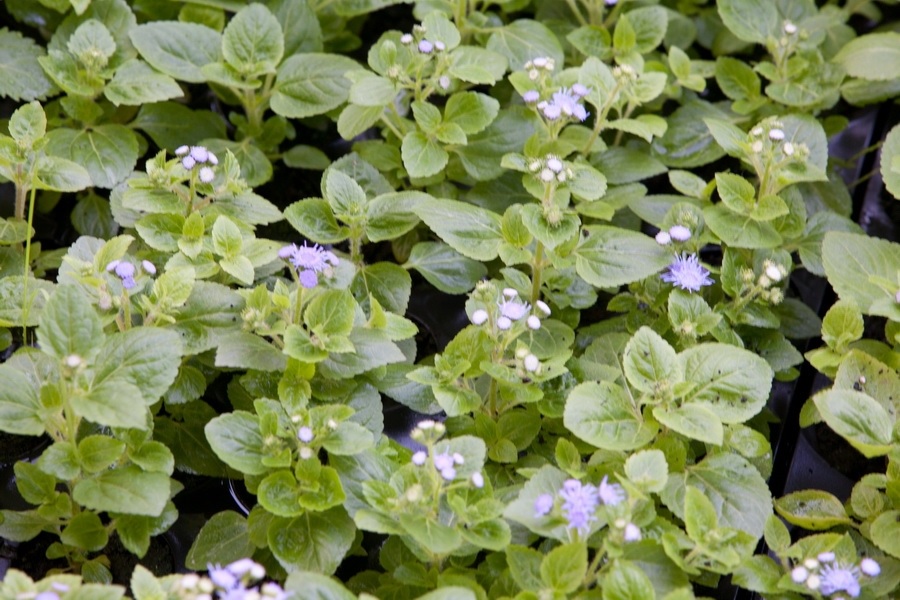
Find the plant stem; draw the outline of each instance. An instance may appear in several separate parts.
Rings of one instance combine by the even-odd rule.
[[[27,331],[27,320],[31,302],[30,304],[28,293],[28,274],[30,270],[30,263],[32,230],[35,201],[36,189],[34,185],[34,174],[32,174],[32,182],[28,214],[26,234],[26,243],[24,260],[23,279],[23,291],[22,295],[23,299],[22,314],[22,342],[27,343],[26,335]],[[17,186],[17,203],[18,201],[18,194],[19,186]]]
[[[540,290],[542,283],[542,272],[544,247],[541,241],[537,241],[535,252],[532,264],[532,282],[531,303],[534,304],[540,299]]]

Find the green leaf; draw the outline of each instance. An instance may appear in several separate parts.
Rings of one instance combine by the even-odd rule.
[[[629,561],[616,560],[603,580],[602,600],[653,600],[657,597],[650,577],[636,564]]]
[[[45,136],[47,129],[47,120],[45,112],[39,102],[33,101],[16,109],[10,118],[8,125],[9,134],[22,147],[32,148],[38,140]]]
[[[515,545],[510,545],[505,550],[506,560],[512,577],[516,583],[522,590],[536,592],[543,588],[543,583],[540,572],[543,554],[531,548]]]
[[[830,428],[840,435],[864,455],[869,458],[887,454],[891,448],[892,432],[894,419],[880,403],[866,394],[852,390],[844,390],[830,389],[813,396],[813,402],[821,415]]]
[[[710,410],[702,405],[692,404],[684,404],[680,406],[670,408],[656,407],[653,412],[653,417],[663,425],[691,439],[714,445],[722,445],[724,432],[720,419]]]
[[[293,203],[284,210],[285,219],[302,235],[317,243],[330,244],[339,243],[348,237],[349,233],[348,229],[339,225],[328,202],[320,198],[310,198]]]
[[[503,238],[501,231],[501,218],[497,214],[469,204],[449,199],[431,199],[418,204],[415,208],[417,214],[441,239],[463,255],[476,260],[487,261],[496,258]]]
[[[790,493],[776,500],[774,505],[777,513],[790,523],[811,531],[820,531],[843,525],[851,525],[852,522],[840,500],[828,492],[819,490],[803,490]]]
[[[286,358],[280,350],[262,338],[249,332],[235,331],[220,337],[214,364],[218,367],[259,370],[264,372],[283,371],[286,366]]]
[[[57,287],[42,311],[37,334],[39,343],[43,351],[62,361],[73,355],[87,361],[97,355],[103,337],[100,321],[92,304],[76,286],[61,285]]]
[[[289,118],[301,118],[324,113],[338,107],[347,100],[351,82],[343,73],[360,68],[356,62],[343,56],[331,54],[306,53],[292,56],[285,60],[279,67],[270,107],[276,113]]]
[[[249,556],[254,552],[254,547],[250,540],[247,521],[243,516],[233,511],[224,511],[214,515],[205,523],[195,539],[185,559],[185,564],[189,569],[204,570],[211,564],[229,563]]]
[[[641,450],[629,456],[624,465],[625,476],[642,491],[657,493],[663,489],[667,480],[668,466],[664,453],[660,450],[655,449]]]
[[[311,331],[320,336],[346,336],[350,334],[353,328],[353,322],[357,304],[348,290],[327,290],[312,299],[304,312],[304,321]]]
[[[324,170],[329,166],[331,161],[323,151],[313,146],[305,145],[296,145],[291,148],[282,155],[282,159],[285,165],[294,168],[312,170]]]
[[[660,6],[637,7],[625,13],[621,17],[626,17],[634,33],[636,50],[642,54],[646,54],[656,49],[663,40],[668,26],[668,16],[666,10]]]
[[[204,429],[208,441],[215,454],[225,463],[243,473],[254,475],[260,475],[268,469],[263,465],[264,451],[263,440],[256,417],[245,411],[236,411],[218,416],[207,423]]]
[[[6,219],[0,218],[0,245],[10,245],[24,242],[28,237],[34,233],[34,229],[29,227],[26,221],[13,218]]]
[[[109,189],[124,181],[132,172],[138,159],[138,143],[135,134],[125,126],[112,124],[92,126],[90,130],[78,130],[62,128],[55,129],[48,134],[47,152],[83,165],[87,169],[94,186]]]
[[[639,280],[659,272],[668,265],[671,259],[670,253],[652,238],[637,232],[609,226],[586,226],[581,229],[587,234],[575,251],[576,263],[576,271],[586,282],[597,287],[614,287]]]
[[[718,11],[724,25],[740,40],[761,44],[765,44],[770,36],[779,39],[781,20],[775,3],[765,0],[722,0],[716,4]]]
[[[474,46],[458,46],[450,55],[451,63],[448,71],[450,75],[468,83],[490,85],[494,84],[501,79],[506,71],[508,64],[506,56],[497,52]]]
[[[896,199],[900,199],[900,157],[900,126],[896,126],[890,130],[885,138],[881,151],[881,172],[885,187]]]
[[[317,513],[308,513],[292,519],[277,517],[273,519],[269,526],[267,535],[269,547],[282,566],[291,571],[301,569],[327,574],[333,573],[353,543],[356,530],[353,522],[342,507],[337,507],[325,512]]]
[[[80,473],[80,467],[78,455],[75,444],[71,442],[55,442],[44,451],[39,458],[37,464],[41,470],[54,476],[62,480],[74,480]]]
[[[116,106],[122,105],[135,106],[146,105],[170,99],[183,96],[183,91],[174,78],[157,72],[144,62],[136,59],[132,59],[120,66],[111,80],[104,89],[104,95]]]
[[[31,101],[44,98],[52,92],[55,86],[46,76],[37,59],[45,54],[44,49],[28,37],[23,37],[21,33],[3,28],[0,32],[0,83],[0,95],[10,98],[15,101]]]
[[[174,470],[174,457],[171,450],[164,443],[157,441],[147,441],[134,450],[129,452],[128,456],[134,464],[140,466],[143,470],[148,471],[164,473],[168,475],[172,474]]]
[[[157,21],[136,26],[129,33],[130,39],[143,58],[156,69],[176,79],[192,83],[201,83],[207,81],[200,68],[204,65],[218,61],[223,36],[212,29],[198,24],[175,22]]]
[[[828,347],[843,355],[848,349],[849,344],[862,338],[864,331],[864,324],[863,317],[855,303],[850,300],[838,300],[827,312],[822,322],[822,338]]]
[[[233,258],[239,255],[243,246],[243,237],[240,230],[236,224],[226,217],[220,216],[216,220],[213,226],[212,233],[212,238],[215,252],[220,255],[227,258]]]
[[[444,110],[444,121],[458,125],[468,135],[479,133],[489,126],[499,112],[499,102],[487,95],[474,92],[461,92],[453,95],[449,98]]]
[[[0,369],[0,378],[4,383],[0,388],[0,429],[10,434],[38,436],[44,432],[44,426],[42,416],[42,408],[37,391],[31,381],[20,371],[7,364],[1,364]]]
[[[723,156],[723,150],[714,140],[704,120],[711,118],[727,120],[729,116],[712,104],[697,100],[690,100],[677,109],[667,118],[668,126],[665,134],[652,143],[653,155],[668,167],[690,168],[707,164]]]
[[[432,196],[419,192],[408,191],[404,192],[394,192],[380,195],[370,201],[366,207],[366,216],[367,220],[366,235],[371,242],[396,239],[409,232],[419,223],[419,219],[414,210],[415,205],[423,199],[429,200]]]
[[[174,332],[157,328],[145,327],[137,327],[108,337],[101,347],[92,382],[92,387],[103,385],[113,388],[118,384],[132,385],[140,390],[137,395],[129,397],[120,397],[119,404],[128,405],[124,400],[133,401],[138,400],[149,406],[154,403],[165,393],[176,377],[181,360],[181,342]]]
[[[45,527],[54,526],[56,525],[55,521],[42,516],[37,510],[15,511],[11,510],[1,510],[0,515],[3,519],[0,523],[0,536],[14,542],[25,542],[30,540],[37,536]]]
[[[843,66],[849,76],[867,80],[886,81],[900,77],[900,33],[893,32],[871,33],[853,39],[846,43],[831,60]]]
[[[175,324],[171,327],[182,339],[185,354],[198,354],[215,347],[220,337],[234,328],[235,324],[240,317],[240,312],[243,308],[243,298],[225,286],[213,283],[199,281],[194,284],[189,297],[183,308],[179,310]]]
[[[23,460],[14,463],[14,484],[17,490],[24,500],[31,504],[38,505],[52,502],[57,494],[55,489],[57,481],[54,476],[41,470],[38,466]]]
[[[720,55],[716,60],[715,67],[715,75],[716,81],[723,93],[732,100],[740,100],[759,97],[761,93],[761,83],[759,78],[752,68],[741,60]]]
[[[283,33],[284,41],[284,56],[290,56],[302,52],[320,52],[323,47],[323,37],[321,25],[312,7],[308,3],[301,0],[270,0],[265,3],[277,20]]]
[[[410,299],[412,280],[408,272],[398,265],[386,262],[380,262],[372,265],[367,265],[360,269],[351,287],[357,298],[367,298],[369,294],[375,297],[380,305],[387,310],[399,315],[405,314]]]
[[[537,57],[545,57],[553,59],[559,67],[564,64],[564,56],[561,44],[552,31],[542,24],[536,21],[524,19],[519,19],[492,33],[486,45],[486,49],[500,54],[506,57],[512,70],[519,70],[524,68],[525,63]]]
[[[449,159],[449,155],[438,142],[420,131],[414,131],[407,134],[404,138],[401,146],[401,150],[404,166],[411,177],[420,178],[428,177],[437,174],[446,166]]]
[[[368,201],[366,194],[362,187],[348,175],[335,168],[331,168],[326,171],[322,181],[323,194],[336,214],[341,215],[356,215],[364,212]]]
[[[721,204],[706,207],[703,211],[703,215],[709,229],[724,242],[732,247],[753,249],[762,248],[773,248],[781,244],[782,238],[776,229],[769,223],[757,221],[753,217],[738,214]]]
[[[170,496],[170,481],[168,476],[162,473],[152,473],[144,472],[136,466],[128,466],[102,472],[89,478],[83,479],[76,484],[72,493],[73,499],[81,505],[96,511],[103,511],[152,516],[157,516],[161,514]]]
[[[96,473],[106,469],[121,458],[125,451],[125,445],[122,441],[103,435],[91,435],[79,441],[77,448],[79,462],[84,470],[91,473]]]
[[[230,21],[223,33],[222,46],[222,54],[226,62],[243,74],[249,76],[256,76],[264,74],[274,73],[284,54],[284,37],[278,21],[272,13],[262,4],[251,4],[238,12]]]
[[[900,557],[900,510],[889,510],[879,515],[870,525],[870,535],[873,542],[877,546],[894,557]]]
[[[543,559],[540,566],[541,579],[546,586],[559,593],[570,593],[576,591],[581,585],[587,570],[588,562],[587,548],[583,542],[573,542],[558,546],[549,552]]]
[[[832,231],[826,234],[823,242],[822,253],[823,262],[828,279],[841,299],[854,300],[864,314],[884,316],[896,320],[900,320],[900,306],[895,299],[897,270],[900,263],[900,244],[859,234]],[[892,289],[884,284],[878,284],[885,281],[891,282]]]
[[[725,423],[739,423],[748,420],[759,412],[767,402],[773,376],[772,369],[764,359],[752,352],[727,344],[705,343],[686,350],[678,355],[682,365],[685,381],[696,384],[684,397],[684,402],[701,403]]]
[[[697,464],[687,467],[684,472],[671,474],[661,497],[666,506],[684,520],[684,495],[686,485],[697,487],[712,503],[716,510],[720,527],[738,529],[758,538],[762,536],[766,520],[771,513],[771,495],[765,481],[757,469],[746,460],[734,453],[710,454]]]
[[[462,256],[446,244],[434,242],[420,242],[413,247],[408,260],[403,266],[408,269],[415,269],[430,283],[443,292],[454,294],[460,294],[465,293],[472,289],[479,280],[486,276],[487,270],[483,263]]]
[[[652,394],[661,388],[665,389],[683,381],[684,375],[675,350],[660,336],[647,326],[638,329],[625,348],[622,366],[629,383],[636,389],[646,393]]]
[[[649,443],[656,436],[657,428],[646,423],[626,392],[621,386],[607,381],[587,382],[578,385],[570,392],[566,401],[564,416],[564,425],[578,438],[599,448],[618,451],[635,450]]]
[[[621,184],[637,182],[666,172],[665,164],[643,151],[632,148],[620,147],[612,147],[594,156],[592,163],[603,173],[609,184]],[[623,130],[637,129],[625,126]]]
[[[483,131],[468,137],[466,146],[454,148],[454,152],[460,160],[467,174],[477,181],[488,181],[501,176],[506,171],[501,165],[501,158],[507,153],[521,151],[523,145],[536,128],[536,119],[533,113],[527,111],[522,107],[517,109],[511,107],[500,112],[496,119]]]
[[[100,551],[107,545],[109,537],[108,532],[98,515],[92,512],[83,512],[73,517],[60,534],[60,541],[65,544],[91,551]]]
[[[318,573],[300,570],[296,570],[289,573],[284,586],[285,591],[293,592],[295,596],[307,595],[320,600],[356,600],[357,596],[350,592],[334,579]]]
[[[225,137],[225,123],[219,115],[207,110],[192,110],[185,106],[174,102],[158,102],[142,105],[139,112],[130,125],[145,132],[157,146],[173,151],[182,144],[197,144],[203,139]]]

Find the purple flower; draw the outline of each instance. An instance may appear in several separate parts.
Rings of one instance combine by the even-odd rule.
[[[554,497],[550,494],[541,494],[534,502],[535,517],[542,517],[547,515],[552,510],[554,502]]]
[[[419,52],[426,54],[430,53],[434,50],[434,45],[430,41],[423,39],[418,44],[418,48]]]
[[[563,484],[563,488],[559,492],[559,496],[563,499],[562,512],[568,522],[567,529],[575,529],[584,534],[588,534],[592,522],[596,520],[595,511],[599,502],[598,489],[592,485],[584,485],[576,479],[569,479]]]
[[[516,299],[509,299],[499,303],[500,314],[505,317],[513,321],[516,321],[524,317],[529,312],[531,307],[528,303],[523,303]]]
[[[228,568],[217,565],[208,564],[208,570],[209,578],[215,586],[225,590],[229,590],[239,585],[239,578],[232,573]]]
[[[823,595],[828,596],[842,590],[852,597],[858,597],[860,593],[859,574],[857,567],[846,567],[839,564],[830,564],[824,566],[819,573],[821,580],[819,590]]]
[[[305,243],[301,246],[294,244],[281,248],[278,253],[279,257],[290,261],[298,271],[301,285],[306,288],[314,288],[318,283],[318,273],[338,264],[339,260],[331,251],[325,250],[317,244],[310,246]]]
[[[578,102],[580,97],[567,88],[562,88],[553,94],[551,106],[556,106],[560,109],[561,113],[569,117],[572,117],[580,121],[584,121],[588,115],[583,105]]]
[[[313,440],[314,434],[311,428],[307,426],[299,427],[298,434],[298,438],[301,442],[308,443]]]
[[[608,483],[608,477],[604,476],[598,489],[598,496],[603,505],[614,506],[625,500],[626,494],[621,485],[613,483],[613,484]]]
[[[135,287],[136,283],[134,279],[135,269],[134,265],[126,261],[120,260],[114,260],[107,265],[106,270],[109,272],[114,272],[120,279],[124,288],[127,289],[131,289]]]
[[[535,103],[540,99],[540,95],[538,91],[534,90],[529,90],[522,94],[523,101],[529,104]]]
[[[697,255],[686,255],[682,254],[677,256],[673,262],[669,266],[667,271],[660,276],[662,280],[684,290],[691,292],[699,291],[704,286],[712,285],[714,282],[709,276],[709,271],[700,265]]]

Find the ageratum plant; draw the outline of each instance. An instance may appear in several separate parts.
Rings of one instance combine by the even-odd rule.
[[[0,598],[108,598],[153,598],[632,598],[640,600],[735,596],[729,584],[766,598],[890,598],[899,586],[896,414],[900,388],[900,240],[870,237],[856,221],[863,192],[872,149],[843,153],[839,141],[873,127],[887,205],[900,197],[900,135],[887,110],[900,91],[900,42],[891,2],[875,0],[267,0],[263,1],[7,0],[0,38],[0,174],[9,200],[0,202],[0,431],[39,441],[0,496],[0,532],[12,555],[35,551],[53,562],[40,572],[18,557],[2,575]],[[834,489],[800,489],[768,479],[794,425],[829,428],[863,456],[881,461],[851,482],[849,498]],[[117,564],[117,546],[136,556],[187,530],[189,550],[173,574]],[[837,294],[833,307],[820,307],[809,281]],[[786,410],[771,398],[786,387],[797,391]],[[815,393],[806,393],[814,370],[824,379]]]

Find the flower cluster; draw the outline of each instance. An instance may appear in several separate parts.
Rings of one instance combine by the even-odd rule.
[[[763,153],[768,147],[776,152],[780,152],[783,157],[787,159],[795,158],[804,160],[809,154],[809,150],[805,143],[794,143],[786,139],[786,134],[783,128],[783,124],[775,120],[769,120],[752,128],[749,133],[749,140],[751,152],[758,155]]]
[[[286,600],[290,595],[277,584],[270,581],[257,586],[258,582],[266,576],[265,568],[247,557],[236,561],[224,567],[213,565],[208,565],[208,577],[192,573],[183,576],[174,589],[180,598],[196,600],[210,600],[215,597],[224,600]]]
[[[662,230],[656,234],[655,239],[661,245],[668,245],[673,241],[683,243],[691,239],[692,233],[690,229],[683,225],[674,225],[667,230],[669,231]]]
[[[751,295],[773,305],[779,304],[784,298],[784,292],[777,284],[787,276],[788,272],[784,266],[769,259],[765,259],[762,266],[762,271],[758,276],[753,269],[746,267],[741,269],[740,274],[742,286],[740,292],[743,296]]]
[[[661,275],[661,279],[665,282],[690,292],[695,292],[700,290],[704,286],[712,285],[714,282],[710,276],[710,272],[699,263],[698,257],[694,254],[689,255],[681,254],[676,256],[674,260],[668,267],[666,272]]]
[[[534,159],[529,162],[528,167],[529,171],[535,174],[538,179],[544,183],[556,182],[563,183],[572,178],[573,174],[572,169],[565,164],[558,156],[552,154],[548,154],[542,159]]]
[[[442,452],[431,455],[431,465],[440,475],[442,479],[449,482],[455,480],[458,474],[457,467],[466,463],[463,455],[457,452]],[[413,431],[411,437],[416,440],[428,443],[439,439],[446,430],[445,426],[441,423],[429,419],[421,421]],[[429,451],[421,450],[414,453],[411,458],[413,464],[420,467],[429,462]],[[484,484],[484,475],[480,472],[474,472],[468,481],[476,488],[482,488]]]
[[[541,101],[536,104],[537,108],[546,119],[553,121],[562,117],[570,118],[579,121],[585,121],[589,113],[580,102],[582,98],[588,94],[589,90],[584,86],[580,84],[576,84],[569,88],[561,88],[552,94],[550,101]]]
[[[176,156],[180,157],[183,168],[189,172],[200,166],[198,176],[201,182],[206,183],[212,182],[215,176],[212,166],[218,165],[218,158],[204,146],[191,146],[183,145],[175,150]]]
[[[540,329],[541,323],[538,311],[545,317],[551,315],[551,310],[547,304],[539,300],[534,304],[537,311],[533,311],[531,305],[518,297],[518,291],[512,288],[504,288],[501,297],[497,302],[498,312],[495,322],[497,328],[504,331],[510,329],[514,323],[524,319],[528,328],[534,330]],[[489,321],[491,315],[484,309],[477,309],[472,314],[471,319],[474,324],[479,326]]]
[[[836,599],[844,596],[833,596],[839,593],[855,598],[859,596],[861,591],[860,576],[875,577],[881,573],[881,568],[878,562],[870,558],[863,558],[858,565],[850,564],[845,565],[836,560],[835,552],[822,552],[815,558],[808,558],[791,570],[791,578],[794,583],[804,585],[812,591],[816,591],[824,596],[830,596]]]
[[[280,258],[288,260],[297,269],[300,283],[304,288],[314,288],[318,283],[318,273],[331,277],[332,267],[339,265],[339,260],[333,252],[324,249],[316,243],[310,246],[305,243],[301,246],[291,244],[280,249],[278,254]]]
[[[136,271],[135,266],[130,262],[123,260],[114,260],[107,264],[106,271],[113,273],[121,280],[122,286],[126,289],[133,289],[136,285],[135,277]],[[146,259],[141,262],[142,269],[150,275],[154,275],[157,271],[155,265]]]
[[[446,50],[446,46],[443,41],[435,40],[430,40],[425,37],[426,29],[423,25],[416,25],[413,29],[413,33],[408,33],[401,35],[400,40],[403,45],[411,46],[415,43],[416,50],[420,53],[425,55],[429,55],[435,52],[440,52]]]
[[[542,74],[542,70],[546,74],[551,73],[555,68],[555,60],[548,57],[539,57],[525,63],[524,67],[528,74],[529,79],[532,81],[538,80]]]
[[[536,518],[548,516],[558,506],[562,516],[565,520],[567,529],[576,530],[583,535],[588,533],[593,522],[597,520],[596,510],[601,506],[616,506],[627,500],[627,494],[620,484],[609,483],[605,475],[599,485],[584,484],[576,479],[570,479],[564,482],[562,488],[555,494],[542,494],[535,499],[534,509]],[[624,531],[626,541],[636,541],[641,537],[639,528],[635,525],[622,520],[621,527]]]

